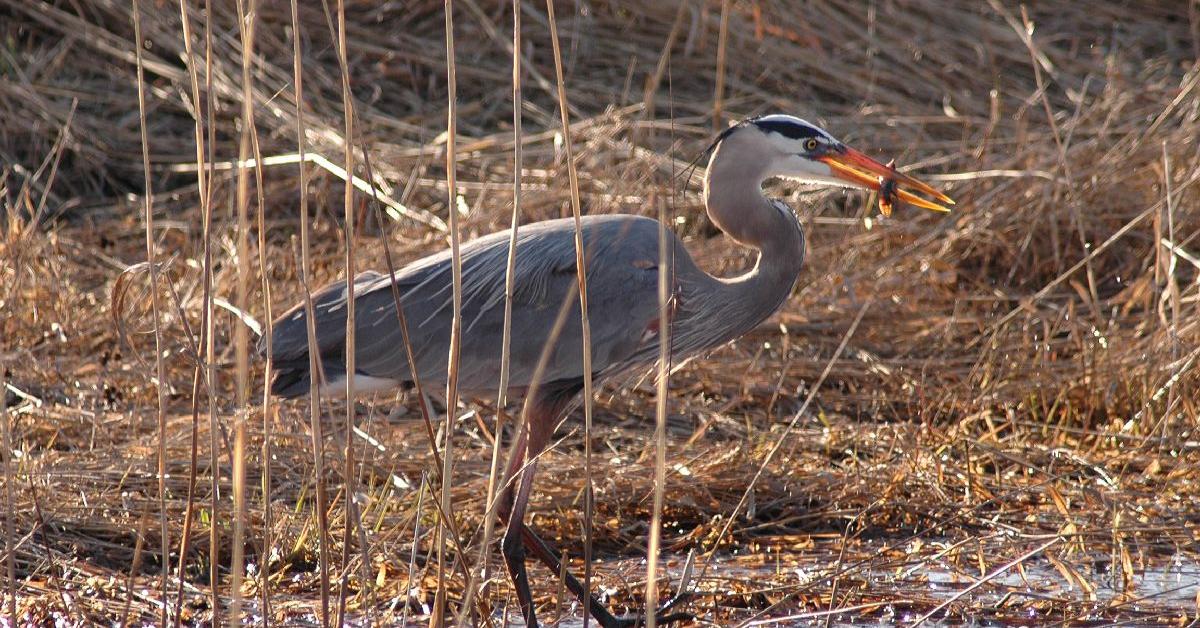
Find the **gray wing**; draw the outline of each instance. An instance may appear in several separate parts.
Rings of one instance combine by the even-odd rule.
[[[582,336],[576,280],[576,262],[573,219],[539,222],[519,230],[513,307],[510,385],[516,388],[530,385],[539,359],[548,351],[544,382],[582,377]],[[658,239],[662,227],[657,221],[635,216],[586,216],[582,224],[587,262],[594,373],[623,367],[645,344],[648,331],[656,330]],[[494,393],[498,385],[503,324],[504,287],[509,235],[506,230],[471,242],[463,246],[463,336],[459,383],[464,392]],[[397,271],[396,281],[422,382],[445,384],[452,309],[452,274],[448,251],[421,259]],[[356,371],[360,375],[386,380],[400,387],[411,381],[388,275],[368,271],[356,277]],[[274,331],[274,362],[277,368],[276,393],[295,396],[308,390],[308,359],[304,310],[298,305],[278,319]],[[345,284],[337,281],[314,294],[317,342],[328,382],[344,375]],[[555,321],[561,317],[561,330],[554,336]]]

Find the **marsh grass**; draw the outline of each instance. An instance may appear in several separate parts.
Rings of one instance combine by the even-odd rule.
[[[669,380],[658,597],[676,588],[687,553],[696,553],[691,611],[720,624],[762,620],[973,618],[1006,621],[1190,622],[1197,605],[1148,575],[1196,564],[1199,528],[1197,410],[1200,134],[1200,16],[1173,3],[984,3],[811,1],[799,12],[780,2],[600,3],[555,5],[565,99],[559,96],[548,12],[525,2],[521,44],[500,35],[512,25],[510,2],[455,2],[457,129],[448,134],[444,3],[345,2],[344,74],[331,16],[315,3],[258,3],[247,87],[234,3],[182,4],[183,13],[141,2],[145,113],[138,115],[137,45],[129,2],[0,2],[0,60],[0,353],[5,423],[6,567],[12,570],[3,614],[34,622],[150,621],[211,622],[214,598],[231,599],[235,515],[244,511],[243,613],[256,595],[276,623],[329,616],[329,574],[344,576],[346,615],[385,624],[427,617],[440,589],[452,618],[478,562],[497,432],[493,402],[469,400],[440,438],[454,437],[451,530],[441,588],[436,567],[443,465],[427,407],[413,397],[380,396],[348,410],[342,401],[267,403],[263,423],[245,422],[244,510],[232,508],[234,472],[225,433],[236,416],[237,307],[259,322],[323,284],[342,280],[351,240],[357,268],[393,268],[446,246],[451,217],[464,240],[510,226],[517,180],[522,223],[559,216],[577,192],[579,212],[657,214],[655,202],[673,197],[674,226],[704,268],[727,275],[752,263],[752,254],[715,233],[702,214],[694,159],[724,120],[776,110],[804,115],[878,157],[893,157],[956,197],[956,212],[944,217],[903,209],[882,220],[863,194],[770,187],[796,208],[809,236],[808,262],[796,293],[776,316],[741,340],[675,369]],[[565,424],[540,462],[531,525],[565,551],[618,612],[645,606],[647,541],[654,508],[656,378],[633,378],[596,388],[590,439],[581,414]],[[244,180],[262,213],[240,250],[238,163],[245,100],[252,100],[257,174]],[[465,616],[488,617],[516,606],[503,571],[489,570]],[[349,207],[342,178],[312,164],[354,147],[364,152],[350,174],[370,183]],[[555,574],[531,570],[543,616],[557,606]],[[525,71],[520,133],[513,134],[513,49]],[[589,527],[580,460],[591,447],[595,514]],[[580,563],[587,527],[599,562]],[[354,434],[356,455],[347,472],[343,434]],[[930,585],[939,573],[952,574],[951,594]],[[159,578],[166,567],[171,597],[164,607]],[[263,386],[261,366],[251,367],[249,385]]]

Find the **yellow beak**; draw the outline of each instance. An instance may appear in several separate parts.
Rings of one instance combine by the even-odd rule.
[[[857,150],[844,146],[840,146],[827,155],[817,158],[832,169],[833,175],[857,186],[880,192],[880,207],[885,216],[890,215],[893,204],[897,199],[913,206],[940,212],[950,212],[948,205],[956,204],[951,198],[912,176],[896,171],[893,165],[885,165]],[[940,204],[913,194],[902,187],[907,187],[936,199]]]

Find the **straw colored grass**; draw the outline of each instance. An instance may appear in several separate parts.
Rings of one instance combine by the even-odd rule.
[[[1200,12],[1190,2],[988,3],[717,0],[665,3],[601,0],[555,5],[567,104],[561,117],[547,12],[539,3],[523,3],[522,223],[560,216],[573,197],[561,119],[568,119],[582,212],[656,214],[660,202],[703,267],[721,274],[747,267],[753,255],[718,235],[703,215],[693,160],[709,142],[715,121],[766,112],[798,113],[878,157],[894,157],[959,201],[947,217],[902,209],[882,220],[865,194],[771,187],[797,210],[810,242],[800,286],[778,314],[749,335],[675,371],[669,384],[658,597],[676,593],[688,552],[695,553],[690,611],[711,622],[946,619],[1176,623],[1196,617],[1200,479],[1196,364],[1200,356],[1200,152]],[[4,453],[6,562],[15,574],[2,614],[27,622],[159,622],[164,561],[186,625],[211,621],[215,572],[221,599],[231,599],[235,513],[244,512],[242,612],[258,613],[264,566],[270,565],[271,621],[311,621],[321,613],[322,568],[346,582],[346,616],[383,625],[427,619],[438,590],[439,473],[423,414],[415,397],[377,396],[354,407],[352,427],[343,401],[321,399],[322,476],[317,476],[306,401],[270,404],[270,494],[263,497],[263,425],[245,421],[244,501],[233,510],[237,325],[265,317],[262,288],[269,282],[275,311],[302,300],[301,261],[311,253],[310,288],[344,278],[347,224],[353,223],[355,266],[382,269],[449,247],[448,223],[468,238],[506,228],[513,218],[512,3],[459,0],[455,4],[457,197],[447,187],[445,15],[442,2],[344,2],[350,99],[344,100],[334,12],[298,2],[304,117],[298,126],[288,3],[258,3],[247,91],[235,3],[215,3],[207,15],[189,1],[189,53],[178,7],[141,1],[146,131],[153,205],[147,210],[130,2],[0,0],[0,380],[12,447]],[[542,460],[531,507],[533,527],[569,553],[572,571],[583,574],[584,450],[594,451],[593,587],[618,611],[643,608],[654,489],[655,379],[648,375],[597,388],[591,441],[577,413]],[[467,399],[453,433],[452,530],[441,590],[454,616],[477,560],[495,436],[491,402]],[[242,179],[266,204],[253,238],[239,236],[238,168],[246,90],[251,100],[263,176]],[[466,616],[495,622],[517,604],[501,570],[490,569]],[[335,163],[346,154],[345,112],[351,101],[359,189],[350,208]],[[557,600],[556,574],[531,568],[542,618],[580,610]],[[150,211],[159,283],[150,283],[144,211]],[[164,469],[159,476],[158,386],[164,394]],[[212,335],[205,338],[206,268],[212,270]],[[163,556],[158,478],[162,477],[170,556]],[[345,482],[346,434],[354,434],[354,483]],[[362,532],[346,536],[348,500],[357,505]],[[313,218],[307,248],[299,244],[301,206]],[[211,264],[205,263],[204,207],[211,209]],[[199,448],[193,498],[189,499],[194,424]],[[298,128],[317,159],[295,159]],[[251,366],[250,391],[262,386],[262,362]],[[313,502],[328,504],[326,528]]]

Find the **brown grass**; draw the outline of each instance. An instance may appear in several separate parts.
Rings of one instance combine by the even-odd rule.
[[[677,591],[686,554],[695,552],[693,613],[722,625],[745,620],[972,618],[1038,624],[1056,621],[1187,622],[1197,615],[1195,577],[1159,576],[1197,571],[1200,524],[1197,403],[1200,136],[1200,8],[1175,2],[1030,3],[850,2],[691,1],[689,5],[606,0],[555,5],[582,211],[656,214],[656,203],[672,197],[675,227],[705,268],[727,274],[752,262],[751,254],[716,234],[700,208],[697,174],[674,179],[709,141],[715,120],[780,110],[805,116],[877,156],[897,158],[956,197],[957,211],[945,217],[905,210],[881,220],[864,194],[773,188],[797,209],[810,240],[808,265],[794,296],[767,325],[673,374],[667,436],[660,598]],[[12,450],[5,452],[5,534],[15,573],[15,612],[22,622],[160,620],[159,572],[169,562],[171,595],[182,583],[184,624],[212,620],[210,567],[230,600],[232,547],[210,565],[211,538],[232,539],[237,285],[246,285],[248,315],[263,320],[263,282],[270,281],[276,311],[300,300],[299,192],[289,6],[258,3],[250,91],[263,170],[264,223],[239,256],[237,184],[243,98],[241,45],[234,2],[214,5],[210,49],[200,8],[189,2],[192,55],[185,51],[178,6],[141,1],[147,126],[165,395],[165,497],[171,557],[161,551],[153,300],[147,265],[136,56],[129,2],[0,1],[0,356]],[[262,504],[263,426],[246,421],[244,613],[257,613],[264,559],[269,566],[272,621],[312,621],[321,605],[317,554],[344,555],[348,617],[386,624],[427,616],[435,595],[439,473],[416,399],[378,398],[357,409],[356,495],[344,495],[345,405],[322,400],[328,533],[318,532],[312,435],[304,401],[271,404],[271,493]],[[357,194],[354,252],[358,268],[385,268],[385,245],[399,264],[447,246],[450,195],[446,185],[446,66],[442,2],[344,3],[356,148],[367,147],[354,172],[391,200],[377,219],[368,193]],[[594,586],[619,610],[641,608],[647,586],[644,560],[653,503],[653,377],[598,389],[591,442],[576,416],[542,460],[531,522],[581,564],[584,446],[595,450]],[[457,217],[464,239],[508,227],[513,197],[511,3],[461,0],[455,3],[458,105],[455,168],[467,211]],[[538,3],[524,3],[523,223],[558,216],[571,200],[546,12]],[[454,433],[453,522],[465,546],[449,543],[444,592],[454,614],[476,560],[494,438],[492,405],[472,402]],[[306,150],[337,162],[346,123],[333,8],[300,2]],[[334,172],[306,160],[314,286],[344,278],[343,181]],[[212,154],[213,382],[205,374],[203,190],[197,187],[198,138]],[[188,500],[194,401],[199,404],[199,462],[186,555],[178,556]],[[492,569],[474,612],[516,608],[502,571]],[[557,608],[554,574],[532,569],[544,620]],[[347,496],[355,500],[364,531],[346,538]],[[270,521],[271,555],[263,557],[264,521]],[[251,370],[251,391],[262,385],[260,364]],[[221,488],[214,528],[211,487]]]

